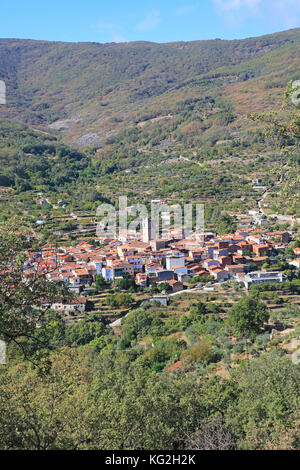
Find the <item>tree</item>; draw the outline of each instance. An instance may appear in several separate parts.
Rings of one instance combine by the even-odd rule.
[[[186,444],[186,448],[190,450],[231,450],[235,448],[235,439],[233,435],[231,430],[225,426],[223,422],[221,417],[217,417],[210,421],[206,420],[205,419],[203,423],[199,423],[199,427],[196,429],[195,433],[188,437]]]
[[[242,299],[234,305],[229,311],[229,318],[230,324],[234,327],[236,334],[243,336],[252,337],[259,333],[265,322],[267,322],[269,317],[269,312],[267,306],[259,298],[253,294],[249,294],[247,297]]]
[[[201,408],[200,404],[201,398],[200,390],[195,380],[188,376],[174,375],[150,371],[146,372],[143,368],[149,360],[142,355],[135,361],[134,366],[129,369],[126,374],[118,366],[108,373],[102,367],[96,374],[93,386],[93,390],[97,405],[97,413],[94,420],[95,431],[93,444],[96,449],[115,449],[126,450],[135,449],[139,450],[162,449],[177,450],[184,447],[184,437],[189,430],[193,430]]]
[[[286,204],[287,202],[289,208],[296,212],[299,207],[300,190],[299,179],[299,155],[300,133],[300,103],[299,99],[300,85],[297,81],[293,83],[289,82],[285,92],[285,99],[281,108],[275,112],[263,113],[252,113],[249,117],[254,121],[259,121],[266,124],[265,135],[272,138],[276,146],[280,149],[286,160],[285,165],[281,165],[277,170],[282,182],[282,185],[280,193],[282,201]]]
[[[228,406],[226,424],[232,426],[240,448],[249,449],[267,449],[271,450],[288,449],[298,449],[300,440],[298,423],[300,418],[299,393],[300,374],[299,366],[294,365],[290,359],[282,356],[277,352],[264,354],[257,359],[250,360],[250,371],[240,368],[233,372],[233,379],[238,387],[238,396]]]
[[[25,266],[25,262],[28,262],[28,253],[29,251],[38,253],[39,245],[31,233],[30,237],[25,231],[19,233],[16,225],[0,227],[0,336],[4,341],[16,343],[24,349],[21,338],[24,337],[30,338],[34,337],[34,333],[37,325],[43,326],[47,320],[46,311],[42,309],[42,303],[51,303],[62,298],[71,298],[71,294],[65,285],[58,285],[46,279],[46,275],[49,270],[43,268],[32,270],[26,274]]]
[[[131,306],[134,302],[134,301],[131,295],[126,293],[116,293],[118,294],[111,295],[108,299],[107,301],[109,305],[113,307],[126,306]]]
[[[135,291],[137,287],[135,281],[131,276],[127,275],[125,275],[122,279],[118,279],[116,282],[116,285],[121,289],[128,290],[131,288]]]
[[[204,340],[193,345],[190,349],[186,350],[181,354],[181,359],[185,362],[183,363],[187,365],[194,362],[199,361],[208,364],[214,360],[215,356],[214,351],[212,346],[209,342]]]
[[[233,232],[237,228],[237,224],[236,223],[235,218],[226,213],[221,215],[217,218],[216,219],[214,223],[216,230],[219,235],[225,234],[229,232]]]
[[[103,288],[107,286],[107,283],[104,278],[101,274],[96,274],[95,281],[96,286],[96,290],[99,291]]]
[[[104,324],[100,321],[91,321],[83,320],[76,324],[67,325],[65,331],[65,340],[66,344],[70,346],[75,345],[82,345],[90,343],[93,340],[103,336],[106,331]]]
[[[142,309],[138,309],[129,313],[127,317],[122,320],[122,338],[128,343],[139,336],[142,336],[147,333],[152,324],[153,320],[153,315],[148,311]]]
[[[72,450],[88,448],[91,437],[91,424],[96,411],[88,390],[90,385],[92,369],[87,366],[91,358],[87,353],[81,354],[78,349],[65,348],[55,352],[50,358],[50,367],[47,373],[41,373],[40,369],[31,367],[28,362],[16,365],[1,371],[0,396],[0,449],[5,450],[40,450],[63,449]]]
[[[190,309],[190,315],[195,319],[197,319],[199,316],[207,313],[207,308],[206,304],[200,301],[196,305],[192,305]]]
[[[158,288],[159,292],[166,291],[170,291],[171,289],[171,287],[169,283],[167,282],[163,282],[159,284],[158,283]]]

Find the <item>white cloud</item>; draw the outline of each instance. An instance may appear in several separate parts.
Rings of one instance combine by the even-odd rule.
[[[150,12],[149,12],[144,20],[137,24],[136,27],[137,30],[142,32],[151,30],[155,28],[161,21],[160,13],[158,10],[154,10]]]
[[[113,23],[109,23],[100,21],[99,22],[92,24],[91,27],[96,30],[101,31],[110,32],[116,29],[117,27],[117,25]]]
[[[120,26],[116,24],[112,23],[99,22],[92,25],[92,29],[97,30],[97,31],[102,33],[104,32],[106,36],[109,41],[118,43],[122,42],[126,42],[126,40],[118,31],[120,30]]]
[[[275,13],[275,17],[281,20],[283,27],[288,29],[298,27],[300,26],[300,4],[299,0],[278,0],[273,2],[273,9]]]
[[[259,16],[259,6],[263,0],[213,0],[213,4],[215,5],[217,11],[224,21],[233,29],[240,28],[243,24],[246,18],[251,18]]]
[[[226,11],[243,9],[247,9],[253,12],[257,12],[257,7],[261,4],[263,0],[213,0],[214,4],[219,8]]]
[[[182,16],[190,13],[194,11],[196,7],[195,5],[187,5],[185,6],[176,8],[175,11],[175,15],[178,16]]]
[[[125,38],[121,35],[120,35],[117,33],[115,33],[112,38],[112,42],[120,43],[123,42],[127,42]]]
[[[268,24],[281,29],[296,27],[300,25],[300,4],[299,0],[212,0],[218,13],[228,22],[233,26],[240,26],[248,18],[254,18],[263,19],[268,22]]]

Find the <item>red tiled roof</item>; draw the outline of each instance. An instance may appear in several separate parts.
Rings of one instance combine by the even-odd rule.
[[[168,371],[173,371],[175,369],[182,369],[183,371],[182,362],[180,361],[178,361],[176,362],[170,366],[168,367]]]

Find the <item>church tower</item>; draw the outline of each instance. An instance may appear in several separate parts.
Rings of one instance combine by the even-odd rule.
[[[151,233],[151,218],[149,217],[147,217],[143,219],[142,224],[142,239],[144,243],[149,243],[152,238]]]

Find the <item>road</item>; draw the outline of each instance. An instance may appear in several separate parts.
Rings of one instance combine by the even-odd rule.
[[[203,290],[203,286],[199,288],[188,289],[180,291],[170,294],[167,295],[168,298],[171,297],[184,293],[191,293]],[[126,315],[120,318],[109,324],[109,326],[113,327],[117,327],[121,326],[121,323],[122,319],[127,317],[129,313],[129,311]]]
[[[129,313],[129,311],[125,316],[120,318],[109,324],[109,326],[114,327],[120,327],[121,325],[121,323],[122,319],[127,317]]]
[[[187,289],[183,290],[170,294],[167,295],[167,297],[171,297],[184,293],[193,293],[198,291],[203,290],[203,286],[199,288]]]

